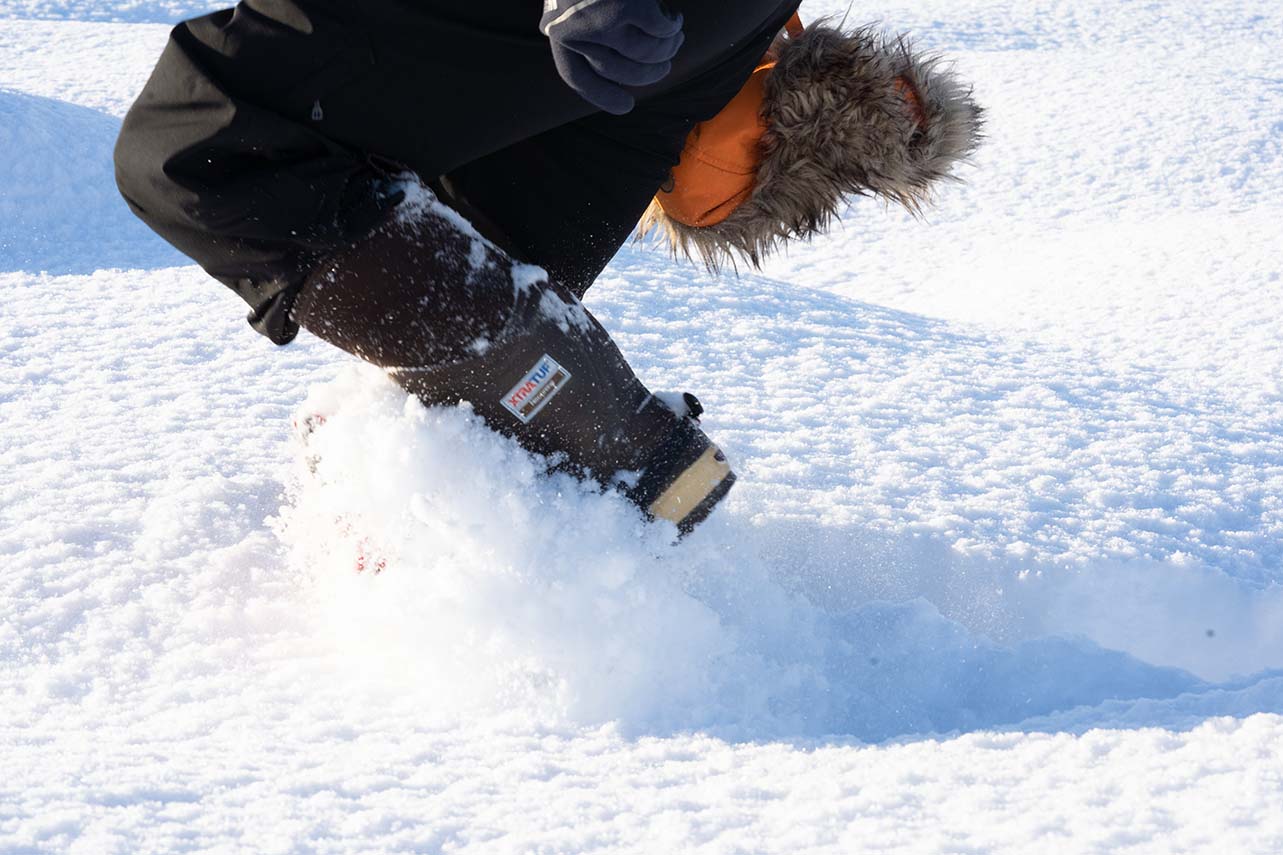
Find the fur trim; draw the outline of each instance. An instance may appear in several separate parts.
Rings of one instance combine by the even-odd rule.
[[[930,200],[932,190],[942,180],[958,181],[953,169],[972,155],[981,138],[982,112],[968,89],[934,57],[915,57],[904,37],[887,37],[871,26],[850,33],[822,24],[809,26],[801,36],[779,42],[779,60],[767,80],[763,113],[768,125],[762,141],[762,160],[752,195],[721,224],[697,228],[674,221],[654,201],[642,219],[642,234],[654,229],[665,233],[674,251],[700,257],[713,270],[741,256],[755,267],[787,239],[807,239],[824,230],[841,212],[846,196],[873,195],[898,202],[916,216]],[[917,115],[903,92],[906,86],[922,106]]]

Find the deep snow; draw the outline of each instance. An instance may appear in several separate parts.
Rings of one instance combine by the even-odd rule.
[[[175,19],[219,4],[0,0],[0,668],[0,852],[350,851],[485,852],[1274,852],[1283,850],[1283,373],[1280,197],[1283,177],[1283,12],[1264,2],[1193,4],[922,3],[851,10],[852,20],[886,20],[955,59],[989,110],[989,139],[964,187],[947,188],[925,224],[860,200],[836,233],[740,278],[716,279],[645,245],[625,248],[587,300],[653,388],[694,390],[742,479],[725,508],[683,545],[637,519],[623,502],[553,477],[459,410],[427,411],[316,340],[277,350],[243,324],[241,305],[130,218],[111,185],[110,148],[122,117]],[[296,413],[329,415],[306,449],[322,461],[312,476],[289,426]],[[356,553],[384,560],[382,574],[352,572]],[[847,8],[807,2],[804,17]]]

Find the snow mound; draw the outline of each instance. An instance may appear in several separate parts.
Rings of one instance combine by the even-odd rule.
[[[731,507],[677,546],[671,526],[645,523],[620,496],[599,493],[566,476],[546,474],[539,461],[485,428],[467,408],[426,410],[373,370],[355,367],[333,383],[313,389],[300,414],[325,414],[325,422],[309,437],[305,454],[316,470],[304,472],[277,525],[296,568],[310,580],[318,635],[336,651],[342,679],[421,696],[425,715],[469,716],[515,710],[543,721],[588,724],[614,720],[635,733],[701,728],[739,739],[840,734],[866,739],[999,726],[1113,699],[1167,699],[1208,688],[1185,671],[1153,666],[1080,637],[1041,637],[1003,645],[946,618],[924,598],[829,605],[789,584],[795,565],[775,563],[771,540]]]
[[[134,218],[115,187],[112,152],[121,122],[111,116],[64,102],[0,89],[0,188],[0,271],[84,273],[111,267],[150,267],[178,261],[178,256]]]

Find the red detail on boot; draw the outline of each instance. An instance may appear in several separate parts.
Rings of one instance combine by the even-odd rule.
[[[292,420],[292,425],[297,437],[306,444],[307,439],[315,430],[324,425],[326,421],[326,416],[316,413],[303,417],[301,420],[297,417]]]
[[[386,569],[386,559],[381,556],[375,555],[372,562],[367,556],[369,544],[367,540],[363,539],[359,542],[356,558],[355,568],[357,573],[362,573],[369,569],[376,575]]]

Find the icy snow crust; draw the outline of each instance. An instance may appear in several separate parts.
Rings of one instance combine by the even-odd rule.
[[[1283,852],[1283,295],[1278,248],[1283,237],[1283,11],[1268,3],[1163,4],[919,3],[877,11],[956,59],[990,113],[990,138],[967,187],[947,190],[927,225],[861,200],[838,233],[740,279],[715,279],[642,246],[622,252],[587,301],[653,388],[694,390],[742,479],[723,510],[680,547],[664,526],[643,524],[623,499],[553,476],[462,408],[426,411],[378,375],[311,339],[277,350],[243,324],[243,306],[133,221],[112,188],[109,155],[119,120],[164,43],[166,24],[207,4],[0,2],[0,740],[0,852],[1235,852]],[[326,414],[303,452],[290,433],[292,415]],[[804,17],[846,8],[808,2]]]

